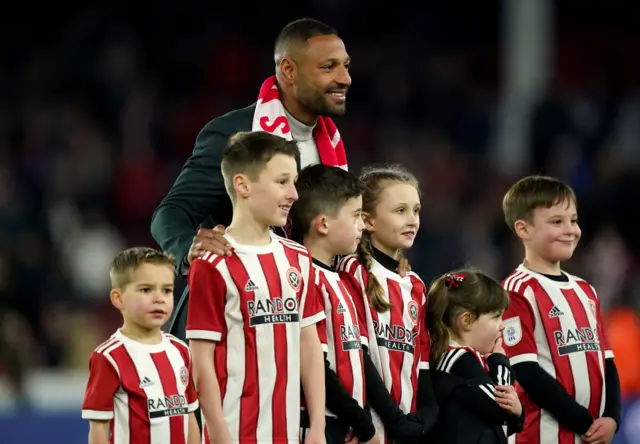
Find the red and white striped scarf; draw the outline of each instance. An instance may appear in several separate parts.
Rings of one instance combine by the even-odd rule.
[[[276,83],[276,77],[272,76],[265,81],[261,87],[253,119],[252,131],[266,131],[292,141],[290,127],[279,94]],[[314,137],[321,161],[325,165],[337,166],[347,170],[347,161],[345,149],[339,132],[334,123],[329,117],[319,116],[313,132]]]

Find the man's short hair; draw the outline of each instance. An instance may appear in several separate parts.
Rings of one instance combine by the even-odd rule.
[[[292,226],[296,239],[308,233],[312,222],[319,214],[325,214],[335,218],[347,200],[361,196],[364,189],[356,176],[341,168],[322,164],[317,164],[303,168],[300,172],[295,186],[298,192],[298,199],[291,208],[291,216]]]
[[[235,193],[233,185],[233,177],[239,174],[244,174],[252,181],[256,181],[260,173],[271,159],[278,154],[283,154],[294,158],[299,158],[299,149],[295,141],[286,139],[266,132],[258,131],[256,132],[240,132],[231,137],[222,155],[221,168],[226,190],[233,202],[235,198]]]
[[[274,57],[276,64],[278,64],[291,45],[304,45],[310,38],[325,35],[338,35],[337,31],[331,27],[319,21],[309,18],[301,18],[287,24],[280,32],[275,42]]]
[[[168,253],[147,247],[133,247],[119,252],[111,263],[110,271],[111,289],[123,289],[132,282],[134,272],[141,265],[147,263],[157,265],[165,265],[175,271],[175,260],[174,256]]]
[[[534,210],[538,208],[549,208],[556,205],[564,203],[568,204],[572,202],[577,206],[577,200],[573,189],[567,184],[555,178],[547,176],[534,175],[525,177],[516,182],[507,192],[504,197],[502,205],[505,221],[511,230],[515,233],[515,222],[519,220],[524,220],[531,223]]]

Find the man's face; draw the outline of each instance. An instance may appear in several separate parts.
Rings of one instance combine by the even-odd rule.
[[[332,117],[344,115],[346,109],[346,95],[351,82],[349,71],[351,60],[346,51],[344,43],[340,38],[334,35],[324,35],[310,38],[301,50],[296,58],[296,64],[298,69],[296,97],[302,106],[312,114]]]

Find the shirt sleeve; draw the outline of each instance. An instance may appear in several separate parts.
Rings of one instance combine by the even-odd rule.
[[[605,382],[606,392],[605,405],[602,417],[609,417],[615,420],[618,428],[619,428],[621,419],[621,392],[620,381],[616,365],[613,358],[605,360]]]
[[[189,296],[186,330],[186,338],[214,341],[220,341],[225,327],[225,308],[227,289],[225,281],[215,266],[210,263],[208,259],[198,258],[193,261],[189,270],[188,282]]]
[[[119,376],[115,368],[104,354],[93,352],[90,358],[89,367],[89,377],[82,406],[82,418],[90,420],[111,420],[114,416],[114,396],[120,384]]]
[[[353,429],[355,434],[362,442],[369,441],[375,435],[376,431],[369,413],[357,403],[346,390],[335,371],[331,369],[326,353],[324,354],[325,368],[325,383],[326,407],[333,413],[344,423]]]
[[[501,408],[495,399],[495,385],[485,370],[481,358],[474,353],[464,348],[450,349],[444,354],[436,370],[447,373],[466,380],[466,384],[459,387],[454,391],[455,395],[466,408],[488,424],[501,425],[505,423],[507,412]]]
[[[188,406],[188,411],[192,412],[196,411],[199,407],[199,403],[193,380],[193,369],[191,355],[189,352],[188,359],[189,359],[188,366],[189,378],[188,383],[185,394]]]
[[[321,292],[319,292],[316,283],[316,271],[314,266],[311,261],[311,257],[309,255],[309,267],[306,278],[303,283],[304,287],[302,291],[301,300],[301,309],[302,317],[300,321],[301,329],[317,323],[325,319],[324,305],[321,301]]]
[[[317,323],[317,331],[319,339],[321,343],[322,347],[324,353],[328,353],[328,343],[326,325],[326,318]],[[325,316],[327,316],[325,302],[322,292],[321,285],[315,284],[320,304],[323,311],[325,311]],[[330,316],[332,315],[328,314]]]
[[[548,373],[536,362],[523,362],[513,365],[516,380],[536,405],[547,411],[564,427],[580,435],[585,434],[593,422],[590,414],[586,408],[578,403],[562,386],[559,382]]]
[[[598,334],[601,339],[601,345],[604,350],[604,355],[605,359],[614,359],[614,354],[607,337],[604,323],[604,319],[601,308],[600,304],[600,300],[598,297],[596,305],[597,314]],[[597,295],[595,289],[591,286],[593,293]]]
[[[535,320],[533,309],[527,299],[519,293],[510,292],[510,304],[503,316],[504,323],[503,338],[503,344],[506,354],[510,359],[512,365],[524,362],[538,362],[538,352],[534,334]]]
[[[419,325],[420,355],[420,359],[418,365],[419,370],[429,370],[430,350],[430,340],[428,330],[426,327],[426,312],[427,304],[425,303],[422,307],[420,311],[419,318]]]
[[[363,345],[369,348],[369,337],[366,312],[368,305],[366,301],[366,285],[360,269],[363,268],[356,263],[347,269],[344,259],[338,267],[340,278],[342,283],[352,299],[356,310],[361,339]]]

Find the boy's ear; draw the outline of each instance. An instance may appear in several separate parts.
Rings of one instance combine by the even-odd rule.
[[[329,230],[329,221],[326,215],[322,214],[320,214],[313,220],[312,225],[314,227],[315,231],[322,235],[327,235]]]
[[[249,180],[247,176],[243,174],[238,174],[233,177],[232,183],[237,195],[243,198],[248,198],[250,191]]]
[[[122,310],[123,308],[122,291],[119,289],[112,289],[110,293],[110,299],[113,306],[119,310]]]
[[[376,230],[374,228],[375,224],[375,220],[370,213],[363,211],[362,211],[361,215],[365,225],[365,229],[370,232],[372,232]]]
[[[520,239],[525,240],[529,240],[531,236],[530,233],[530,225],[527,221],[523,220],[517,220],[514,224],[514,230],[516,234]]]

